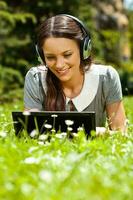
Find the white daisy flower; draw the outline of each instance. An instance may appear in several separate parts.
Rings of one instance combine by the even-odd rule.
[[[38,141],[39,146],[40,145],[44,145],[44,142],[42,141]]]
[[[6,117],[6,116],[3,112],[0,116],[2,117]]]
[[[65,120],[65,124],[68,126],[70,126],[74,124],[74,121],[70,120]]]
[[[51,129],[52,127],[52,125],[50,124],[45,124],[44,127],[48,129]]]
[[[47,140],[48,136],[49,135],[45,135],[43,134],[41,135],[40,135],[38,139],[42,141],[43,141]]]
[[[46,170],[41,170],[39,173],[39,175],[40,179],[48,183],[50,183],[52,180],[52,173],[50,171]]]
[[[38,135],[37,129],[36,131],[35,129],[31,131],[30,136],[31,137],[33,138]]]
[[[68,131],[72,131],[74,129],[72,127],[68,127],[67,129]]]
[[[2,131],[0,131],[0,137],[5,138],[6,138],[7,134],[6,132]]]
[[[67,133],[66,132],[62,132],[61,134],[63,137],[67,136]]]
[[[30,153],[32,153],[34,150],[38,149],[38,146],[31,146],[28,151]]]
[[[45,146],[49,146],[50,144],[50,142],[46,141],[45,144]],[[51,140],[52,140],[52,139],[51,138]]]
[[[116,150],[116,146],[117,145],[113,144],[112,149],[112,153],[114,154]]]
[[[39,162],[39,160],[37,158],[33,157],[29,157],[25,159],[24,162],[24,163],[29,164],[38,164]]]
[[[28,195],[30,194],[32,190],[32,186],[31,185],[27,183],[23,183],[21,186],[21,190],[23,194]]]
[[[58,117],[58,115],[54,114],[50,116],[54,118]]]
[[[75,137],[78,137],[78,134],[76,133],[71,134]]]
[[[66,135],[64,137],[64,134],[55,134],[55,137],[61,139],[65,137]]]
[[[51,130],[52,133],[56,133],[56,130],[54,129]]]
[[[83,131],[84,130],[83,127],[78,127],[77,131],[78,130],[79,131]]]
[[[30,112],[29,111],[25,111],[24,110],[23,115],[28,116],[30,115]]]
[[[104,127],[96,127],[96,135],[104,135],[106,131],[106,128]]]

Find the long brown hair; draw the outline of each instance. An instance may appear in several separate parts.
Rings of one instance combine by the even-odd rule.
[[[39,52],[43,61],[46,65],[44,55],[42,49],[42,47],[46,39],[50,37],[61,38],[61,37],[75,40],[77,43],[80,50],[81,42],[84,37],[84,33],[76,22],[75,20],[74,20],[70,17],[63,15],[57,15],[50,18],[49,18],[42,22],[37,30],[37,35]],[[45,102],[45,110],[55,111],[56,110],[65,110],[65,96],[63,92],[62,86],[59,79],[48,69],[46,77],[47,90]],[[80,66],[82,71],[88,70],[91,64],[91,57],[90,57],[84,60],[82,58]]]

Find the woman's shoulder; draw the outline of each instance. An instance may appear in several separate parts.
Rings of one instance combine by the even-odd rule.
[[[118,76],[118,72],[117,71],[114,67],[110,65],[96,64],[92,64],[92,67],[95,72],[99,74],[99,76],[105,76],[103,77],[113,78],[114,76]]]
[[[30,68],[27,73],[26,76],[31,76],[35,77],[37,73],[38,74],[41,73],[42,74],[46,74],[47,70],[46,66],[42,65],[44,66],[40,65],[42,66],[38,65],[40,66],[35,66]]]
[[[26,72],[25,81],[25,86],[26,84],[31,85],[35,85],[36,87],[40,84],[40,80],[42,80],[42,77],[46,77],[47,70],[46,66],[37,66],[35,67],[31,67],[27,73]]]

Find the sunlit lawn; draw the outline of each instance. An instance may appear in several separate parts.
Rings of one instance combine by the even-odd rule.
[[[129,126],[128,135],[123,137],[121,133],[110,135],[107,132],[104,136],[100,136],[93,139],[86,140],[82,131],[71,141],[65,137],[59,137],[59,135],[54,135],[50,142],[45,142],[37,139],[33,139],[26,137],[19,139],[15,136],[12,124],[11,111],[14,110],[22,110],[23,106],[22,102],[18,102],[9,104],[1,105],[0,108],[0,156],[0,199],[19,200],[27,199],[36,200],[90,200],[132,200],[133,192],[132,190],[133,186],[133,133],[133,111],[132,107],[133,103],[133,97],[125,97],[124,101],[127,117],[129,120]]]

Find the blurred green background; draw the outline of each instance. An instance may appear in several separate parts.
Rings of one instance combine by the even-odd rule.
[[[8,0],[0,1],[0,103],[22,99],[23,95],[23,91],[24,77],[29,68],[38,64],[37,56],[35,51],[36,35],[36,28],[41,21],[48,17],[56,14],[65,13],[76,16],[84,22],[88,28],[91,34],[93,48],[92,55],[95,62],[106,64],[110,64],[118,70],[121,79],[123,92],[124,95],[133,95],[133,22],[133,8],[132,4],[127,7],[123,0],[109,0],[111,1],[103,0],[99,1],[95,0],[81,0],[83,1],[75,0],[36,0],[32,1],[28,0],[14,0],[12,1]]]

